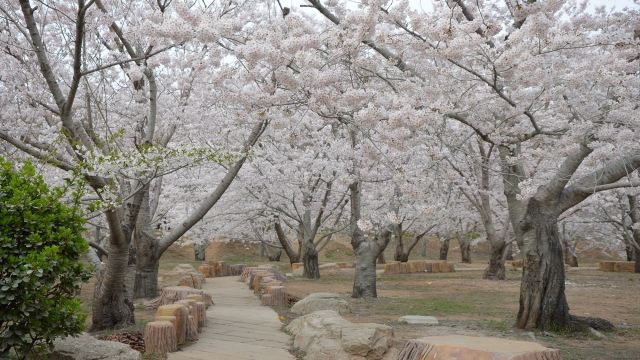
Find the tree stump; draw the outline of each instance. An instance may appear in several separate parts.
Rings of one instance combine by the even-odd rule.
[[[275,305],[274,302],[273,296],[270,294],[263,294],[261,298],[261,304],[264,306],[271,306]]]
[[[179,346],[180,342],[178,340],[179,335],[178,324],[176,316],[168,316],[164,315],[160,316],[156,315],[154,319],[154,321],[168,321],[172,323],[174,327],[174,329],[176,333],[176,341]],[[186,330],[186,326],[184,329]]]
[[[287,295],[286,292],[286,288],[283,286],[268,286],[267,289],[267,294],[271,296],[272,305],[275,306],[285,306],[287,301],[286,299]]]
[[[146,324],[143,335],[145,344],[145,352],[148,354],[156,354],[165,355],[169,352],[177,351],[177,346],[176,331],[174,325],[169,321],[153,321]]]
[[[188,341],[196,341],[199,339],[198,332],[198,328],[197,321],[195,317],[196,316],[189,315],[188,317],[187,326],[186,337]]]
[[[197,269],[197,271],[201,273],[206,278],[210,278],[214,276],[212,276],[211,267],[208,265],[200,265]]]
[[[171,316],[175,318],[176,333],[177,343],[181,344],[185,343],[186,337],[186,331],[189,312],[188,308],[181,304],[172,304],[170,305],[164,305],[159,307],[156,312],[156,319],[162,317]]]
[[[165,305],[172,304],[180,300],[187,299],[188,295],[194,294],[201,295],[205,301],[209,305],[213,305],[213,301],[211,295],[199,289],[195,289],[190,287],[184,286],[172,286],[170,287],[166,287],[161,290],[160,297],[153,300],[147,303],[148,307],[156,308],[161,305]]]
[[[197,302],[203,302],[205,305],[207,309],[209,306],[207,302],[205,297],[201,294],[189,294],[186,299],[189,300],[193,300]]]
[[[196,305],[196,309],[198,317],[198,328],[200,329],[205,326],[206,326],[206,318],[207,320],[206,313],[206,306],[204,302],[198,301],[197,301],[195,305]]]

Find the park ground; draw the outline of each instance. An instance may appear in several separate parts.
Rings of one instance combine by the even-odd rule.
[[[378,275],[378,298],[371,300],[352,299],[350,295],[353,278],[353,269],[342,269],[337,273],[314,280],[295,278],[288,280],[286,287],[291,295],[301,298],[312,292],[332,292],[342,294],[352,305],[353,313],[345,316],[349,321],[382,323],[393,326],[398,348],[407,340],[427,336],[454,334],[499,337],[536,342],[561,350],[563,359],[640,359],[640,275],[629,273],[610,273],[597,271],[597,259],[588,257],[582,259],[581,267],[567,271],[566,291],[571,312],[577,315],[601,317],[612,321],[616,326],[616,330],[604,334],[604,339],[592,333],[534,332],[518,330],[513,326],[517,312],[521,269],[507,269],[508,280],[498,282],[481,279],[487,251],[481,246],[475,249],[473,264],[460,264],[457,249],[452,243],[448,261],[455,263],[458,271],[451,273]],[[207,259],[252,265],[268,262],[259,256],[256,246],[244,243],[214,243],[207,249]],[[161,259],[161,285],[172,285],[163,276],[178,264],[187,263],[197,266],[200,262],[194,261],[192,247],[174,247]],[[321,253],[320,262],[353,261],[353,256],[346,242],[337,242]],[[439,318],[439,326],[401,325],[397,320],[401,315],[430,315]],[[141,301],[136,304],[137,330],[153,317],[153,312],[145,309]],[[89,308],[93,283],[83,285],[82,298]],[[285,254],[278,264],[285,273],[291,271]],[[276,309],[287,323],[291,318],[287,308]],[[428,252],[432,260],[437,253],[437,244],[433,243]],[[388,249],[387,259],[392,259],[392,249]],[[589,255],[603,257],[602,253]]]

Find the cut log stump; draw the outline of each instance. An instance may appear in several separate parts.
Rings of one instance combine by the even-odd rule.
[[[177,351],[177,346],[176,331],[174,325],[169,321],[154,321],[152,322],[148,322],[145,326],[143,335],[145,344],[145,352],[148,354],[154,354],[165,355],[169,352]]]
[[[181,304],[172,304],[170,305],[164,305],[159,307],[156,312],[156,319],[160,319],[161,317],[165,317],[170,316],[175,318],[175,322],[176,330],[175,328],[177,343],[180,344],[184,344],[186,339],[186,333],[189,311],[187,307]]]

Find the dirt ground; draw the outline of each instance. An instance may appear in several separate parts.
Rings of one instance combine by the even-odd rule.
[[[601,272],[595,269],[596,261],[594,257],[581,258],[581,269],[567,271],[566,291],[572,314],[601,317],[613,322],[617,328],[602,339],[592,334],[538,333],[521,331],[513,327],[518,305],[520,270],[511,269],[507,272],[508,280],[499,282],[482,280],[482,270],[485,266],[486,250],[482,244],[473,250],[473,264],[460,264],[458,248],[452,242],[448,260],[455,263],[458,271],[454,273],[383,275],[378,278],[378,299],[365,301],[350,298],[354,269],[343,269],[335,276],[325,276],[318,280],[294,278],[287,282],[287,289],[292,295],[303,297],[312,292],[335,292],[343,295],[352,305],[354,312],[346,317],[353,322],[377,322],[394,326],[397,347],[401,347],[406,340],[425,336],[450,334],[483,335],[533,341],[561,350],[563,359],[640,359],[640,274]],[[268,262],[259,256],[257,246],[243,243],[213,243],[206,251],[207,260],[223,260],[229,263],[243,263],[250,265]],[[160,268],[160,286],[166,285],[161,275],[182,263],[199,264],[191,247],[173,247],[162,258]],[[321,263],[345,261],[354,261],[353,252],[346,241],[339,241],[328,246],[321,254]],[[432,315],[439,319],[440,324],[436,326],[403,325],[396,321],[401,315]],[[136,329],[141,329],[145,322],[152,319],[154,312],[144,308],[143,301],[136,301]],[[91,282],[83,285],[81,296],[88,313],[94,286]],[[437,241],[431,241],[427,250],[427,259],[434,259],[438,249]],[[288,260],[284,254],[279,265],[285,273],[290,271]],[[384,254],[388,260],[392,259],[393,250],[391,245]],[[276,309],[287,317],[287,309]],[[417,248],[412,258],[420,258]]]
[[[495,336],[523,340],[534,340],[546,346],[561,349],[563,359],[640,359],[640,275],[628,273],[605,273],[594,269],[572,270],[567,273],[566,291],[572,314],[605,318],[616,324],[617,330],[606,334],[604,340],[590,334],[535,333],[518,330],[513,327],[518,306],[520,270],[508,270],[508,280],[499,282],[482,280],[482,270],[459,271],[455,273],[380,275],[378,281],[378,299],[366,301],[350,298],[354,270],[343,269],[339,275],[322,278],[318,280],[294,279],[287,282],[287,290],[296,296],[303,297],[312,292],[334,292],[342,294],[352,305],[354,313],[345,317],[354,322],[376,322],[393,326],[398,346],[409,339],[427,336],[450,334],[482,336]],[[427,315],[436,316],[441,324],[436,326],[404,325],[396,322],[401,315]],[[463,266],[470,268],[481,268],[484,264],[479,263]]]

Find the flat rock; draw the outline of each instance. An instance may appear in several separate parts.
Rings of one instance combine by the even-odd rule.
[[[436,317],[430,316],[410,315],[406,315],[401,317],[400,317],[398,321],[402,323],[410,324],[429,325],[436,325],[439,323]]]
[[[50,354],[49,359],[54,360],[140,360],[141,354],[127,345],[117,342],[100,340],[95,338],[87,333],[83,333],[76,337],[70,337],[60,338],[54,341],[54,351]]]
[[[332,293],[312,293],[303,299],[295,303],[291,309],[291,312],[298,315],[305,315],[316,311],[325,310],[333,310],[340,314],[351,313],[351,308],[348,302],[338,294]]]
[[[414,354],[420,354],[419,360],[453,359],[462,360],[537,360],[541,359],[550,360],[560,360],[561,358],[559,350],[547,348],[535,342],[518,341],[499,338],[452,335],[448,336],[439,336],[427,337],[408,341],[397,358],[401,360],[415,359]]]

